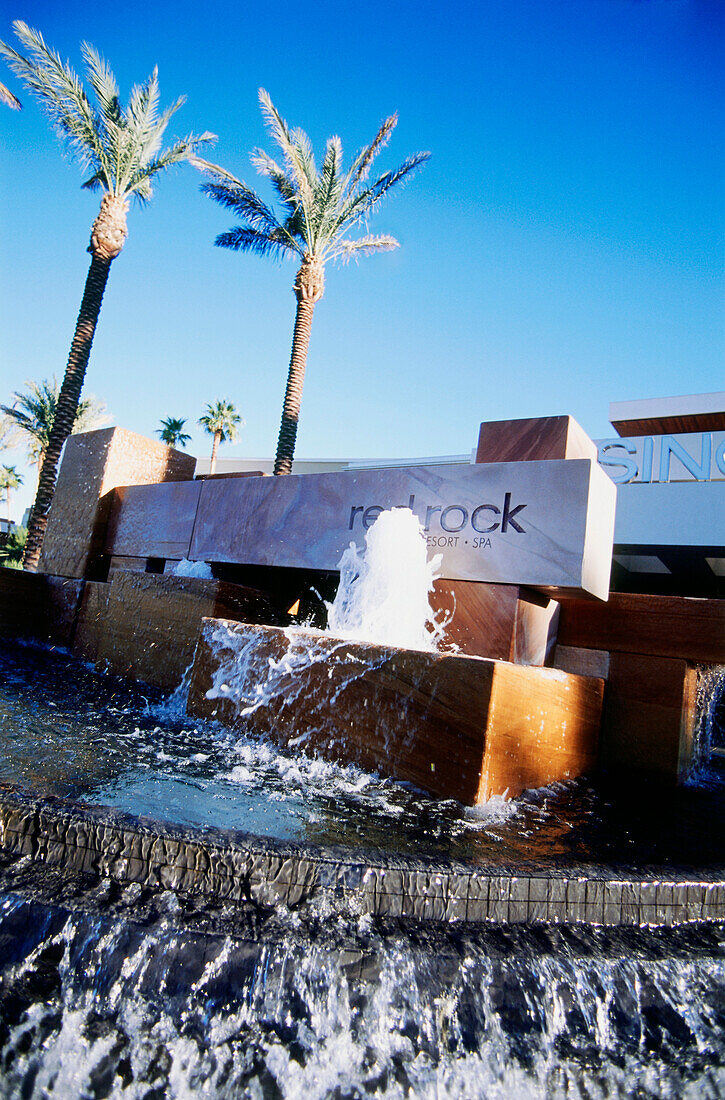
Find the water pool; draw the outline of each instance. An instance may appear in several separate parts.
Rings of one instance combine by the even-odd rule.
[[[721,924],[665,929],[434,926],[389,920],[223,904],[78,874],[3,855],[0,861],[0,1094],[14,1098],[302,1097],[306,1098],[413,1097],[717,1097],[725,1095],[725,931]],[[97,674],[63,654],[32,646],[0,645],[0,780],[34,792],[193,826],[233,828],[282,841],[500,866],[680,868],[692,872],[723,872],[725,785],[713,768],[679,791],[578,781],[472,811],[351,768],[334,767],[185,717],[175,701]]]

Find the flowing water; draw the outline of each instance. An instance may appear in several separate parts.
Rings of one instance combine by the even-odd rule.
[[[273,913],[210,905],[166,893],[71,876],[27,861],[0,865],[0,1096],[14,1098],[272,1097],[350,1100],[362,1097],[487,1098],[725,1097],[725,930],[722,926],[620,930],[569,928],[427,928],[319,912],[303,918],[282,908]],[[156,694],[96,674],[63,653],[17,645],[0,647],[0,779],[33,790],[189,824],[221,825],[287,839],[508,866],[530,859],[547,866],[651,865],[724,871],[725,784],[714,766],[703,783],[674,792],[644,787],[628,790],[578,781],[472,812],[362,772],[281,751],[267,741],[193,721]]]

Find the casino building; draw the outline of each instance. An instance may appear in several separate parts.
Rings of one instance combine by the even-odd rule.
[[[617,436],[598,442],[599,462],[618,487],[612,586],[613,590],[702,597],[725,597],[725,392],[610,404],[609,417]]]

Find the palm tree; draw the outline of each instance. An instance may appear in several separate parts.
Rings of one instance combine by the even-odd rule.
[[[215,471],[218,447],[220,443],[227,441],[233,442],[237,438],[238,430],[243,427],[245,423],[243,419],[237,412],[233,404],[226,401],[220,400],[212,404],[207,404],[205,413],[200,417],[198,422],[207,432],[213,436],[213,442],[210,466],[210,475]]]
[[[31,465],[37,465],[40,472],[48,448],[57,411],[60,388],[54,375],[51,381],[45,379],[38,383],[31,381],[26,382],[27,392],[17,392],[13,394],[15,400],[12,406],[0,405],[0,411],[3,415],[3,425],[7,427],[9,437],[23,444],[26,448]],[[92,395],[79,401],[71,434],[89,431],[104,426],[110,422],[104,402]]]
[[[7,518],[10,522],[10,497],[11,491],[18,489],[23,482],[23,477],[17,471],[15,466],[4,465],[0,467],[0,491],[5,491],[6,495],[7,509]]]
[[[187,419],[183,419],[170,417],[161,421],[161,428],[156,430],[163,442],[172,447],[180,447],[184,448],[192,436],[182,432]]]
[[[89,247],[91,261],[59,398],[57,413],[45,456],[29,524],[24,568],[36,571],[62,447],[73,426],[111,263],[121,253],[127,234],[126,216],[131,196],[144,203],[152,197],[151,180],[163,170],[194,155],[214,135],[188,136],[162,150],[162,140],[170,119],[185,100],[179,99],[164,111],[159,110],[159,82],[156,68],[146,82],[133,88],[126,106],[121,106],[116,79],[105,61],[89,43],[80,46],[96,105],[92,104],[77,74],[45,42],[41,34],[20,21],[13,22],[14,30],[28,57],[0,41],[0,52],[38,100],[69,150],[91,174],[82,187],[102,190],[100,211],[92,226]]]
[[[370,145],[360,151],[346,173],[342,168],[342,149],[339,137],[329,138],[321,168],[317,171],[309,137],[299,128],[291,132],[262,88],[259,95],[263,116],[285,160],[282,168],[264,150],[254,150],[251,159],[260,174],[269,178],[283,208],[279,219],[254,191],[220,167],[195,157],[194,163],[208,173],[210,181],[202,186],[203,192],[241,217],[243,223],[216,237],[215,245],[259,255],[291,255],[302,261],[294,283],[297,306],[291,354],[274,470],[274,474],[290,474],[294,454],[311,325],[315,305],[324,294],[324,269],[327,262],[399,247],[393,237],[366,233],[354,240],[347,236],[352,229],[366,228],[368,219],[388,191],[429,158],[427,151],[408,157],[397,169],[387,172],[372,183],[366,182],[373,161],[388,141],[397,121],[397,113],[384,120]]]

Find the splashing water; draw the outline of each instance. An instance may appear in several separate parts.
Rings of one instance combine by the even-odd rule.
[[[194,561],[184,558],[176,566],[173,571],[173,576],[206,579],[213,579],[213,573],[210,565],[203,561]]]
[[[344,553],[340,563],[340,584],[335,600],[328,606],[328,632],[340,638],[435,652],[447,625],[436,620],[429,603],[429,595],[440,571],[441,554],[428,561],[424,532],[419,520],[409,508],[395,508],[381,513],[366,534],[365,548],[361,552],[353,542]]]

